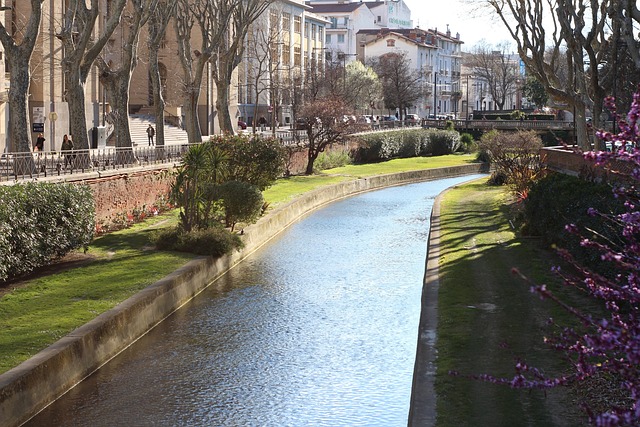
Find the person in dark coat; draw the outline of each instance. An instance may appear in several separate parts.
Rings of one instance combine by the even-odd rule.
[[[34,146],[34,151],[43,151],[44,149],[44,145],[45,139],[42,133],[41,132],[38,136],[38,137]]]

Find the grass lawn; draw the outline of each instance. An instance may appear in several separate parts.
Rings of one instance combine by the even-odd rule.
[[[190,254],[154,251],[149,246],[149,234],[152,230],[176,219],[175,213],[168,213],[135,225],[131,228],[102,236],[94,240],[87,254],[76,254],[77,260],[67,268],[59,266],[54,274],[39,272],[33,277],[9,285],[9,289],[0,300],[0,374],[26,360],[78,327],[84,324],[180,267],[194,257]]]
[[[570,321],[565,313],[548,301],[543,301],[529,292],[529,285],[510,272],[514,266],[538,283],[547,283],[551,288],[559,286],[548,270],[556,260],[549,252],[541,248],[537,240],[518,237],[511,228],[509,220],[512,215],[508,194],[503,187],[489,187],[482,179],[450,190],[444,197],[441,209],[441,238],[440,283],[438,302],[437,374],[436,383],[438,426],[541,426],[584,425],[585,421],[566,390],[538,391],[516,390],[467,378],[466,375],[488,374],[510,378],[514,375],[514,361],[519,358],[550,373],[559,373],[568,368],[561,361],[561,354],[548,349],[543,342],[543,335],[552,333],[544,322],[550,317],[562,322]],[[451,369],[463,375],[457,378],[448,374]]]
[[[444,156],[428,157],[420,157],[401,159],[396,159],[385,162],[357,165],[351,165],[325,170],[319,174],[308,176],[300,175],[278,180],[276,184],[268,189],[263,193],[266,201],[270,203],[272,207],[291,200],[306,192],[314,190],[323,186],[360,178],[393,173],[462,165],[474,162],[476,154],[453,154]]]
[[[45,269],[30,277],[0,288],[0,374],[26,360],[78,327],[118,304],[188,262],[193,256],[189,254],[157,251],[150,247],[149,235],[154,229],[177,223],[177,211],[149,219],[128,229],[101,236],[93,241],[87,254],[79,253],[73,254],[77,259],[73,264],[56,266],[54,270]],[[422,169],[464,164],[473,161],[474,155],[451,155],[447,156],[396,160],[370,165],[352,165],[311,176],[296,176],[280,180],[265,192],[265,199],[274,206],[313,189],[358,177],[408,170]]]

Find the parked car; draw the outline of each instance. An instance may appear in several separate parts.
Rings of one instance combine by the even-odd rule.
[[[398,119],[395,115],[391,115],[389,116],[384,116],[382,117],[382,121],[398,121]]]
[[[243,130],[247,129],[247,125],[246,122],[242,121],[243,120],[238,120],[237,125],[238,123],[238,128]]]
[[[405,121],[412,124],[417,124],[421,122],[420,118],[418,114],[407,114],[405,117]]]

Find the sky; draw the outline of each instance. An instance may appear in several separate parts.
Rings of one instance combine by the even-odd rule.
[[[474,10],[483,1],[479,0],[404,0],[405,4],[410,8],[414,25],[424,29],[432,29],[436,28],[441,32],[446,32],[448,23],[452,34],[460,33],[460,38],[464,42],[463,51],[470,51],[472,47],[483,39],[488,43],[494,45],[505,41],[512,44],[509,34],[505,28],[503,23],[487,10],[483,11]]]

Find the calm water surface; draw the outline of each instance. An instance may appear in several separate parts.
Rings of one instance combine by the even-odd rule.
[[[435,196],[448,187],[478,176],[469,176],[383,189],[339,201],[304,218],[245,261],[99,371],[31,420],[30,426],[406,426],[408,414],[420,310],[420,301],[431,207]]]

